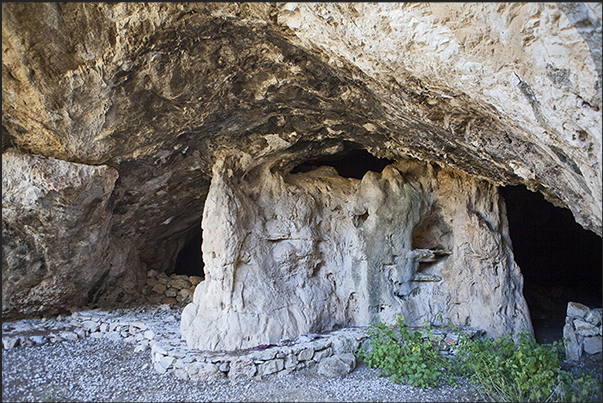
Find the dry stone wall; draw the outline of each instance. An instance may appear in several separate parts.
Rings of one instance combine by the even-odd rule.
[[[203,216],[203,250],[206,278],[196,289],[193,302],[182,313],[181,331],[189,346],[203,350],[233,350],[274,343],[308,333],[328,331],[337,326],[366,326],[379,320],[391,323],[400,312],[411,325],[420,325],[424,319],[433,320],[440,311],[455,324],[481,327],[492,337],[532,329],[527,306],[522,294],[523,278],[512,257],[504,209],[495,187],[451,169],[438,170],[429,164],[417,162],[400,162],[386,167],[381,174],[370,171],[361,180],[340,177],[333,168],[324,167],[308,172],[283,176],[266,166],[255,168],[242,180],[231,175],[232,169],[224,160],[216,165]]]
[[[148,302],[152,304],[171,304],[169,305],[191,302],[196,286],[202,281],[202,277],[196,276],[181,275],[175,274],[168,275],[163,272],[158,273],[156,270],[149,270],[147,273],[147,279],[145,284],[142,289],[143,294]]]
[[[601,362],[603,345],[602,332],[602,312],[601,308],[596,308],[592,309],[580,303],[574,302],[569,302],[567,308],[567,314],[563,330],[563,334],[567,360],[578,362],[588,360],[595,360]]]
[[[187,346],[178,329],[182,305],[161,304],[129,309],[120,309],[109,311],[87,309],[75,311],[70,315],[47,319],[26,319],[2,323],[2,349],[8,349],[39,346],[48,343],[76,342],[82,338],[105,339],[130,344],[135,351],[150,352],[150,364],[157,373],[182,379],[207,382],[227,378],[235,382],[257,379],[274,374],[288,374],[298,370],[315,368],[318,376],[329,377],[344,376],[355,369],[357,362],[355,353],[361,345],[367,349],[371,349],[366,327],[344,328],[319,334],[302,335],[293,340],[282,340],[275,345],[260,345],[253,348],[231,352],[200,351]],[[422,336],[438,344],[441,355],[453,357],[459,331],[473,339],[482,339],[484,330],[467,327],[456,328],[436,326],[430,335],[426,333]]]

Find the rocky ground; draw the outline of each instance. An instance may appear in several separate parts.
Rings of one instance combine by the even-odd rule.
[[[90,336],[38,344],[16,346],[2,350],[2,402],[54,401],[125,402],[185,401],[190,402],[224,401],[303,402],[346,401],[375,401],[383,402],[406,401],[445,401],[449,402],[480,401],[479,397],[465,380],[455,387],[448,386],[426,389],[392,383],[388,378],[380,377],[378,370],[370,369],[363,363],[359,363],[354,371],[342,377],[328,378],[318,375],[316,366],[296,371],[289,374],[276,374],[234,381],[227,378],[210,382],[179,379],[170,373],[160,374],[154,369],[150,354],[151,348],[140,348],[140,344],[106,337],[96,338]],[[179,308],[165,309],[165,305],[146,309],[122,310],[124,318],[131,319],[134,311],[143,321],[165,316],[167,325],[175,321],[169,320]],[[31,320],[3,323],[3,337],[16,328],[24,329],[31,325],[30,333],[39,331],[42,322],[48,328],[50,323],[59,324],[61,320],[51,319],[43,322]]]
[[[280,375],[276,374],[234,381],[227,378],[209,382],[179,379],[171,374],[158,374],[153,367],[150,348],[140,348],[140,343],[128,343],[120,339],[85,337],[71,338],[50,342],[51,337],[45,336],[45,342],[12,346],[2,350],[2,401],[84,401],[123,402],[184,401],[193,402],[216,401],[311,402],[338,401],[479,401],[467,382],[453,388],[449,386],[427,389],[422,389],[393,383],[387,378],[379,376],[379,371],[368,367],[360,361],[354,371],[344,377],[328,378],[318,375],[316,366]],[[41,329],[56,328],[62,329],[72,318],[42,320],[30,320],[3,323],[3,338],[7,338],[16,329],[21,329],[20,335],[30,332],[30,340],[42,340]],[[134,311],[142,320],[156,319],[162,315],[169,319],[165,323],[173,323],[170,319],[179,308],[165,309],[158,307],[146,309],[121,310],[123,317],[131,320]],[[66,335],[65,329],[54,333]]]
[[[126,343],[101,339],[87,339],[82,340],[5,350],[2,355],[2,401],[74,401],[103,402],[166,402],[175,401],[198,402],[236,401],[241,402],[261,401],[266,402],[387,401],[476,401],[476,397],[467,386],[424,389],[394,384],[363,364],[345,377],[331,379],[320,377],[312,370],[304,370],[285,376],[270,375],[261,380],[251,379],[246,381],[232,382],[227,379],[210,383],[187,381],[156,373],[152,367],[149,352],[134,352]]]

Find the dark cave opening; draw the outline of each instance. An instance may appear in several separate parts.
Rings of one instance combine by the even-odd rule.
[[[188,239],[178,254],[173,272],[174,273],[179,275],[198,276],[204,278],[204,263],[202,257],[201,245],[202,241],[202,230],[200,225],[197,225],[194,231],[188,234],[187,239]]]
[[[565,321],[567,305],[570,301],[578,302],[593,308],[600,308],[602,304],[602,239],[594,233],[585,229],[576,223],[570,210],[557,207],[546,201],[541,193],[532,192],[523,186],[510,186],[500,188],[500,193],[505,200],[515,261],[519,266],[524,277],[524,295],[529,308],[536,339],[539,343],[550,343],[563,338],[563,328]]]
[[[365,174],[369,171],[380,173],[388,165],[395,161],[383,158],[379,158],[374,156],[364,149],[354,149],[329,156],[325,156],[315,159],[306,161],[296,166],[290,173],[299,173],[308,172],[321,166],[329,166],[335,168],[340,176],[347,178],[351,178],[362,179]]]

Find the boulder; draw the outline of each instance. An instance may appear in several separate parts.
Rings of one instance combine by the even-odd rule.
[[[318,365],[317,374],[330,378],[339,377],[346,375],[354,370],[356,363],[356,359],[353,353],[342,353],[344,354],[339,354],[323,359]]]
[[[107,166],[93,166],[59,160],[54,158],[25,154],[10,150],[2,155],[3,245],[2,270],[2,287],[3,317],[21,314],[59,313],[93,300],[101,287],[111,287],[106,293],[113,302],[128,300],[128,295],[134,298],[144,278],[136,255],[129,259],[131,247],[126,240],[120,240],[111,234],[112,205],[110,199],[118,174],[116,170]]]

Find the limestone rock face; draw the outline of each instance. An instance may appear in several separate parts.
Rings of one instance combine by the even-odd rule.
[[[282,175],[266,166],[258,167],[243,178],[234,177],[223,160],[216,164],[203,216],[206,279],[196,289],[193,303],[184,308],[180,330],[191,347],[208,350],[232,350],[273,343],[308,333],[330,330],[336,325],[367,325],[378,320],[394,323],[396,314],[402,313],[410,324],[421,325],[424,320],[433,321],[440,312],[454,323],[482,328],[492,337],[531,328],[528,309],[522,294],[523,278],[513,259],[509,241],[503,203],[499,198],[496,187],[453,169],[435,169],[431,164],[401,161],[386,167],[381,174],[370,171],[360,180],[340,177],[333,168],[325,167],[305,173]]]
[[[89,223],[88,211],[99,211],[91,224],[100,228],[90,261],[97,264],[81,264],[62,286],[73,290],[40,297],[3,298],[3,311],[41,311],[81,301],[66,295],[89,295],[88,300],[112,302],[116,285],[125,284],[124,299],[145,269],[169,273],[189,234],[199,227],[205,205],[223,189],[234,212],[211,208],[231,223],[234,231],[252,230],[259,234],[256,214],[268,214],[268,201],[240,207],[241,200],[280,190],[260,191],[258,171],[270,166],[270,177],[283,177],[282,189],[298,189],[286,177],[293,168],[306,161],[335,154],[350,144],[394,161],[413,159],[448,168],[493,187],[520,184],[544,194],[551,203],[571,209],[577,222],[598,235],[602,234],[601,85],[601,5],[597,3],[155,3],[11,3],[2,3],[3,89],[2,141],[3,159],[13,148],[36,160],[47,156],[71,165],[118,172],[112,188],[105,186],[96,199],[78,200],[70,222]],[[273,222],[264,232],[300,237],[294,241],[265,240],[266,256],[246,249],[251,241],[242,233],[233,232],[232,239],[210,239],[204,235],[204,250],[233,253],[205,257],[216,279],[238,284],[231,271],[215,269],[235,265],[245,251],[251,255],[241,273],[276,262],[292,266],[291,259],[300,259],[293,277],[325,267],[321,250],[328,242],[298,228]],[[11,257],[19,246],[28,248],[21,259],[3,261],[3,276],[15,284],[18,271],[22,291],[38,283],[38,259],[47,249],[58,267],[72,268],[83,234],[65,231],[62,244],[66,251],[33,245],[51,245],[45,223],[35,222],[24,233],[3,225],[3,246]],[[385,234],[394,227],[362,209],[380,205],[385,218],[408,212],[408,216],[392,218],[396,223],[434,228],[413,203],[397,205],[387,191],[379,203],[364,187],[337,186],[340,197],[353,197],[357,206],[348,209],[359,225],[382,226]],[[386,262],[380,232],[361,233],[356,226],[335,233],[347,233],[346,243],[366,249],[347,253],[346,260],[366,255],[366,265],[391,265],[393,272],[410,273],[414,267],[407,256]],[[296,190],[300,202],[299,219],[321,235],[331,233],[312,210],[326,201]],[[464,244],[450,244],[446,258],[417,246],[415,259],[461,259],[453,250],[489,240],[488,233],[468,232],[465,237],[487,237]],[[3,210],[20,211],[26,207],[13,184],[3,190]],[[239,162],[220,174],[212,171],[233,154]],[[401,237],[391,253],[407,250],[408,239]],[[469,298],[471,291],[450,290],[458,299]],[[51,217],[47,204],[38,203],[36,210]],[[284,193],[281,209],[291,209],[289,195]],[[300,330],[315,319],[296,318]],[[204,227],[215,228],[217,217],[207,217]],[[460,319],[469,313],[462,303],[456,308]],[[208,279],[207,286],[220,290],[219,280]],[[76,190],[82,183],[66,174],[62,180],[72,180]],[[366,186],[380,190],[369,177]],[[331,302],[333,310],[347,301]],[[427,271],[423,279],[438,278]],[[399,285],[404,296],[409,286]],[[302,292],[298,302],[310,297]],[[503,262],[513,272],[513,263]]]
[[[332,66],[350,62],[374,80],[365,80],[376,93],[402,91],[401,110],[408,110],[414,95],[422,96],[420,117],[445,129],[448,146],[484,156],[501,164],[530,187],[541,190],[551,199],[560,198],[573,212],[577,222],[601,235],[602,167],[601,131],[602,67],[602,7],[600,3],[345,3],[287,3],[278,14],[278,23],[292,29],[299,45],[307,49],[320,48]],[[504,140],[506,134],[488,135],[495,125],[475,112],[486,109],[501,114],[514,122],[512,131],[532,145],[528,150],[521,147],[500,160],[492,146],[511,149],[519,145],[515,138]],[[459,162],[455,151],[443,149],[440,158],[450,154]],[[462,103],[465,96],[472,100],[473,107],[468,108]],[[419,82],[418,88],[409,92],[413,82]],[[554,165],[548,167],[544,160],[550,160]],[[593,222],[587,216],[599,217]],[[577,198],[588,202],[576,202]]]
[[[7,317],[16,312],[26,313],[57,312],[86,302],[103,286],[111,286],[119,278],[121,286],[106,294],[118,300],[118,288],[123,293],[134,292],[138,286],[136,274],[141,272],[140,263],[136,266],[136,254],[131,257],[128,243],[110,236],[111,208],[110,196],[118,175],[115,169],[105,166],[96,167],[9,151],[2,155],[2,218],[3,224],[2,295],[3,317]]]

